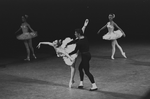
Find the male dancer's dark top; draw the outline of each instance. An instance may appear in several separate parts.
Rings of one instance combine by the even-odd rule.
[[[74,43],[76,43],[76,47],[74,51],[68,54],[71,55],[77,53],[78,49],[82,55],[83,54],[89,52],[89,45],[88,40],[85,36],[84,38],[73,41],[69,43],[68,44],[68,45]]]

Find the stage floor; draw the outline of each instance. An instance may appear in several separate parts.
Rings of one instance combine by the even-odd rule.
[[[90,69],[95,78],[95,80],[99,89],[93,92],[89,91],[91,84],[89,80],[85,74],[84,84],[85,88],[82,90],[77,88],[79,81],[79,73],[77,69],[75,77],[75,82],[72,89],[68,88],[68,86],[70,75],[70,67],[66,66],[62,59],[55,56],[47,56],[45,52],[45,54],[41,54],[37,53],[37,58],[39,59],[34,60],[34,59],[29,62],[24,61],[20,58],[8,58],[0,60],[0,99],[141,99],[141,96],[145,95],[145,93],[149,90],[150,86],[150,45],[146,44],[134,44],[126,43],[120,44],[126,53],[128,58],[126,59],[122,57],[118,49],[116,51],[115,60],[110,60],[111,50],[111,46],[108,42],[106,45],[95,44],[91,46],[92,60],[91,58],[90,65],[91,65]],[[76,69],[78,66],[80,61],[80,57],[79,57],[76,64]]]

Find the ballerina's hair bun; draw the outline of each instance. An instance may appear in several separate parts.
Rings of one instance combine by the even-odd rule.
[[[115,18],[115,14],[111,13],[111,14],[108,15],[111,16],[113,17],[111,18]]]
[[[113,14],[113,18],[115,18],[115,14]]]
[[[24,15],[24,16],[27,20],[28,16],[28,15]]]

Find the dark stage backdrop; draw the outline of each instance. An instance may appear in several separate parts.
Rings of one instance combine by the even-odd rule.
[[[6,57],[24,55],[26,54],[26,51],[22,41],[16,39],[15,31],[20,27],[21,23],[21,16],[27,14],[29,17],[28,22],[34,30],[38,31],[39,36],[33,40],[33,45],[35,48],[39,41],[52,41],[56,39],[63,39],[68,36],[74,37],[74,30],[77,28],[81,28],[86,18],[88,18],[90,22],[86,29],[85,35],[90,39],[90,42],[98,42],[103,43],[102,36],[107,33],[107,29],[103,30],[99,35],[96,34],[98,30],[108,22],[108,13],[114,13],[117,17],[113,20],[123,29],[127,36],[119,40],[123,42],[144,41],[148,42],[149,38],[149,30],[150,10],[149,12],[150,6],[150,0],[0,0],[0,37],[0,58]],[[53,51],[53,49],[44,45],[42,49],[36,51],[41,53],[46,51],[49,52],[49,50]]]

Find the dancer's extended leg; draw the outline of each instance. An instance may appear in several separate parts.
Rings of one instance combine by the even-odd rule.
[[[123,56],[123,57],[127,58],[124,51],[123,50],[122,48],[118,43],[116,39],[116,44],[120,51]]]

